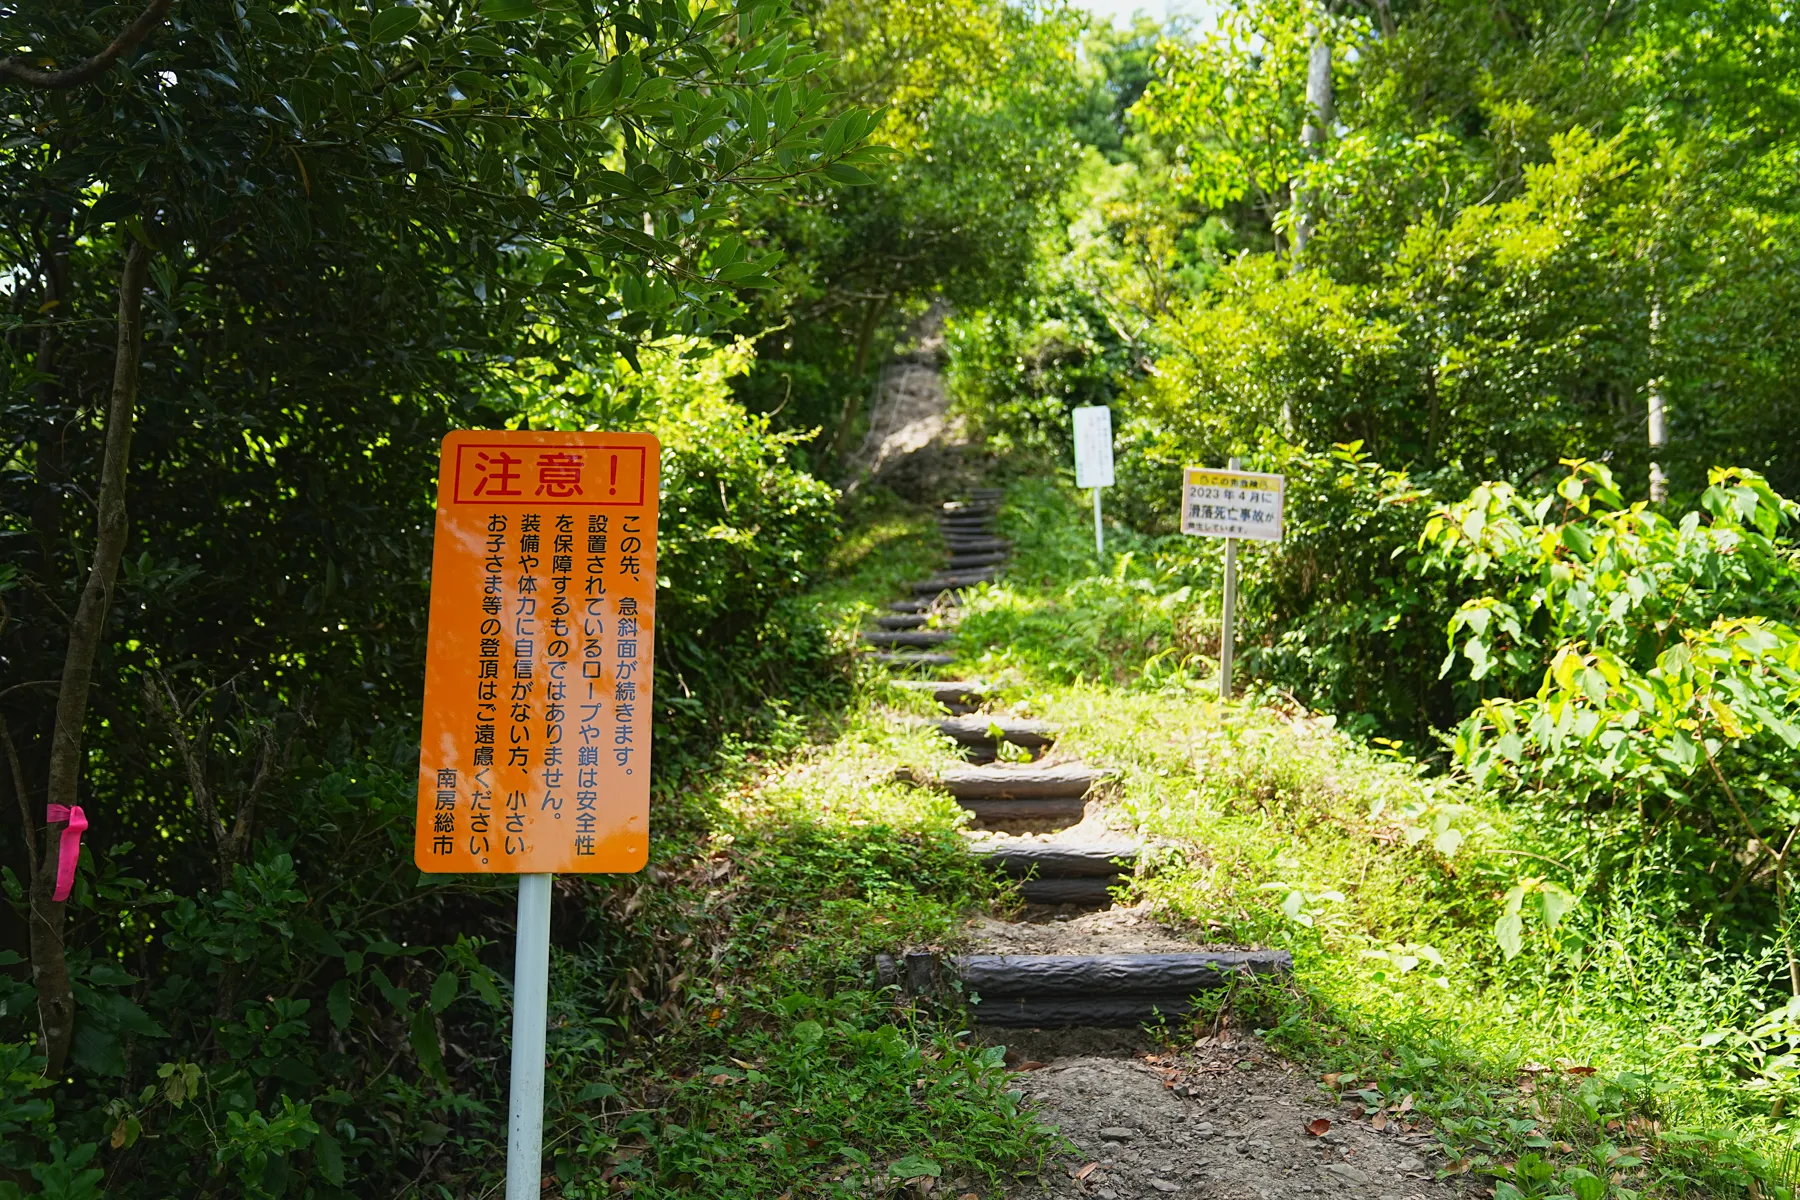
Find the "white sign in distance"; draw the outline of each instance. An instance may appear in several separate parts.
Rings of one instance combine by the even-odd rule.
[[[1112,486],[1114,482],[1114,469],[1110,410],[1102,405],[1073,409],[1077,487],[1085,489]]]
[[[1182,532],[1187,535],[1270,541],[1282,539],[1284,500],[1284,477],[1280,475],[1191,467],[1184,471]]]

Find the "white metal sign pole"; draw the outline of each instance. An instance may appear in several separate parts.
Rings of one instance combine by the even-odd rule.
[[[1220,664],[1220,698],[1228,701],[1232,695],[1232,681],[1235,633],[1235,610],[1237,589],[1236,538],[1226,537],[1225,542]],[[1229,470],[1235,472],[1241,469],[1241,459],[1233,456],[1229,461]]]
[[[517,921],[506,1200],[539,1200],[542,1185],[541,1170],[544,1078],[552,876],[548,874],[520,874]]]
[[[1097,556],[1104,565],[1104,545],[1101,500],[1101,488],[1096,486],[1093,491],[1094,520]]]

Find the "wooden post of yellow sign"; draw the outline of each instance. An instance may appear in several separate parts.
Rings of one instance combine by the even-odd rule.
[[[519,874],[507,1200],[536,1200],[540,1190],[542,1106],[551,878],[553,873],[635,873],[647,860],[659,444],[648,434],[458,431],[443,442],[437,508],[414,861],[426,871]]]

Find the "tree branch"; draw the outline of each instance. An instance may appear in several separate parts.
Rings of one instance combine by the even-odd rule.
[[[149,6],[101,52],[76,66],[62,70],[41,70],[11,55],[0,60],[0,79],[6,79],[25,87],[42,90],[66,89],[90,82],[106,72],[127,51],[141,43],[163,20],[174,0],[151,0]]]

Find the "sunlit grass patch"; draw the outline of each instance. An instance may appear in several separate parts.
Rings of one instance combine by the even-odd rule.
[[[1653,863],[1566,915],[1554,930],[1527,909],[1521,954],[1508,962],[1494,934],[1509,892],[1523,881],[1558,877],[1574,891],[1586,890],[1562,863],[1579,861],[1581,847],[1452,781],[1424,774],[1414,763],[1365,747],[1316,716],[1086,685],[1019,689],[1020,698],[1063,729],[1059,745],[1113,772],[1107,787],[1116,816],[1161,846],[1145,857],[1155,873],[1135,882],[1136,892],[1199,941],[1266,945],[1292,951],[1296,967],[1291,990],[1258,989],[1235,1000],[1282,1050],[1344,1078],[1369,1107],[1427,1115],[1457,1160],[1492,1173],[1528,1154],[1545,1154],[1557,1167],[1598,1163],[1624,1187],[1679,1186],[1684,1178],[1722,1179],[1721,1170],[1768,1138],[1737,1081],[1699,1043],[1751,1004],[1760,985],[1756,961],[1724,954],[1699,930],[1672,919]]]

